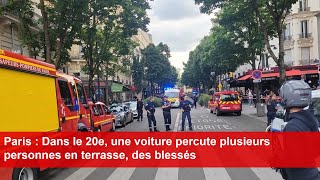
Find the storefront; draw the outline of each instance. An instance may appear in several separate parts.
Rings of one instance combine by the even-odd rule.
[[[286,75],[288,79],[299,79],[297,80],[303,79],[309,84],[311,88],[314,88],[318,86],[319,76],[318,72],[317,65],[310,65],[306,66],[297,66],[289,68],[286,71]],[[262,91],[266,90],[266,89],[270,90],[274,92],[278,92],[278,91],[281,86],[279,82],[280,73],[279,72],[279,68],[277,67],[273,67],[275,68],[261,69],[262,75],[261,79],[261,83],[260,83]],[[237,79],[237,85],[240,87],[245,87],[245,89],[253,89],[254,83],[251,75],[253,70],[249,70],[244,76]]]

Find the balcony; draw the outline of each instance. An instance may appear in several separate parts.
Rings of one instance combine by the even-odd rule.
[[[309,12],[310,11],[310,7],[299,7],[298,10],[298,12]]]
[[[308,39],[312,37],[312,33],[302,33],[304,34],[299,34],[299,38],[302,39]]]

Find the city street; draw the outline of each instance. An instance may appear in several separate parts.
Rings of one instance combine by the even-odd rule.
[[[41,180],[120,180],[211,180],[215,179],[220,180],[271,180],[282,180],[281,175],[277,173],[270,168],[79,168],[73,168],[71,169],[52,169],[41,172],[40,177]],[[214,114],[210,114],[209,110],[201,107],[191,110],[194,132],[189,133],[195,133],[201,131],[213,131],[217,132],[222,131],[264,131],[266,126],[265,118],[254,117],[253,113],[255,109],[253,109],[244,105],[244,108],[242,116],[231,115],[226,115],[218,117]],[[120,132],[131,132],[148,131],[148,125],[146,117],[144,113],[145,119],[141,122],[135,121],[124,128],[116,129]],[[172,127],[173,131],[179,131],[181,128],[181,113],[179,109],[172,109]],[[156,119],[158,124],[158,128],[161,132],[165,130],[163,118],[161,109],[156,109]],[[186,132],[188,132],[189,128],[186,128]]]

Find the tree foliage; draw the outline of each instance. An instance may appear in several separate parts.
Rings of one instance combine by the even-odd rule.
[[[284,21],[287,15],[289,14],[292,7],[298,0],[236,0],[232,1],[226,0],[213,0],[209,1],[205,0],[195,0],[196,4],[200,4],[201,5],[200,9],[202,13],[211,14],[214,9],[221,8],[235,4],[240,3],[247,7],[251,7],[259,23],[258,22],[257,26],[263,34],[264,42],[267,48],[268,52],[279,67],[280,69],[280,81],[283,82],[286,78],[284,60],[284,45],[283,31],[285,26]],[[278,56],[274,53],[271,47],[270,42],[271,38],[279,38],[279,45]],[[242,19],[246,19],[246,16],[239,16],[238,18]]]
[[[162,87],[166,84],[174,84],[177,82],[178,74],[176,69],[172,66],[171,65],[169,60],[165,54],[160,51],[159,47],[154,45],[153,43],[143,50],[142,49],[143,58],[142,60],[144,64],[145,69],[145,80],[149,82],[151,86],[151,90],[153,93],[154,83],[156,83]],[[159,43],[162,44],[164,43]]]

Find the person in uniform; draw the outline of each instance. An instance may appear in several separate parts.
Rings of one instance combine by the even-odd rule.
[[[166,131],[170,131],[172,129],[170,128],[171,122],[171,102],[168,101],[168,97],[166,96],[164,96],[164,101],[163,99],[162,105],[164,120]]]
[[[188,100],[188,96],[185,95],[183,98],[184,100],[180,102],[180,108],[182,111],[182,126],[181,131],[184,131],[185,125],[185,119],[188,118],[189,130],[192,131],[193,131],[192,125],[190,112],[193,104]]]
[[[137,100],[137,105],[138,117],[138,121],[140,121],[140,118],[142,122],[143,118],[143,105],[144,105],[140,96]]]
[[[151,131],[152,133],[154,128],[154,132],[160,132],[157,129],[155,115],[154,116],[155,110],[154,98],[152,95],[150,98],[150,101],[146,104],[145,109],[147,112],[148,121],[150,133]]]

